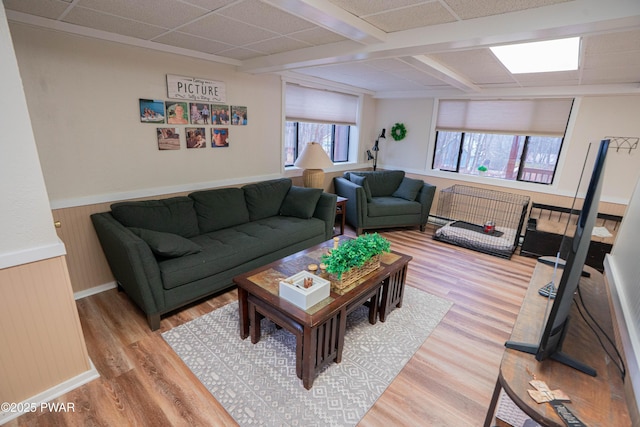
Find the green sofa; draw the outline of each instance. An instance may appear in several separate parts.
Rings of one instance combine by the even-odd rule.
[[[194,192],[186,196],[155,200],[123,202],[111,205],[111,212],[92,214],[91,219],[108,262],[118,284],[144,312],[152,330],[158,329],[162,315],[209,295],[231,287],[235,276],[332,238],[336,209],[336,195],[324,193],[320,190],[293,186],[290,180],[285,178],[246,185],[241,188],[225,188]]]
[[[400,170],[390,170],[388,171],[357,171],[345,172],[342,177],[334,177],[334,185],[336,194],[347,198],[346,209],[346,222],[355,228],[357,236],[367,229],[397,227],[404,226],[419,226],[421,231],[424,231],[435,194],[436,187],[421,180],[412,179],[405,176],[405,172]]]

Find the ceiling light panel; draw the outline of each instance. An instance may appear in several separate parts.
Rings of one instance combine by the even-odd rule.
[[[580,41],[580,37],[562,39],[500,46],[490,48],[494,54],[512,74],[547,72],[577,70],[579,62]]]

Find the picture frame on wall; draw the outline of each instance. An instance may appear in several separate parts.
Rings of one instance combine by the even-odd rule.
[[[193,124],[203,125],[204,124],[210,124],[211,110],[209,104],[205,103],[189,103],[189,109],[190,123]]]
[[[227,147],[229,146],[229,128],[211,128],[211,137],[212,147],[216,148]]]
[[[177,102],[167,101],[165,105],[166,105],[166,110],[167,124],[189,124],[188,115],[188,106],[186,102]]]
[[[230,119],[229,106],[225,104],[211,104],[211,124],[216,125],[227,125],[230,123]]]
[[[207,145],[206,132],[204,127],[185,127],[186,137],[186,144],[187,148],[206,148]]]
[[[248,124],[247,117],[247,106],[231,106],[231,125],[238,125],[243,126]]]
[[[139,101],[139,111],[140,121],[143,123],[165,123],[165,104],[163,100],[144,99],[140,98]]]
[[[158,150],[180,150],[180,141],[179,128],[169,127],[158,127],[157,130],[157,134]]]

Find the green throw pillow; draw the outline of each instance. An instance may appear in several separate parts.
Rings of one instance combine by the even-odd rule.
[[[282,204],[287,193],[293,184],[289,178],[278,179],[260,182],[243,186],[246,204],[249,214],[250,221],[254,221],[278,215]]]
[[[193,200],[184,196],[156,200],[134,201],[120,202],[111,205],[112,214],[114,218],[127,227],[132,227],[148,229],[160,232],[177,234],[183,237],[189,238],[199,235],[198,220],[194,206]]]
[[[297,217],[304,219],[308,219],[312,217],[316,207],[317,203],[320,198],[323,191],[321,189],[292,186],[287,193],[280,209],[280,215]]]
[[[148,244],[154,254],[164,257],[173,258],[197,253],[202,250],[201,246],[185,238],[175,234],[155,231],[146,229],[131,227],[130,230]]]
[[[420,180],[413,179],[405,177],[396,191],[391,195],[394,197],[402,198],[410,201],[414,201],[424,184],[424,182]]]
[[[367,202],[371,202],[372,201],[372,197],[370,189],[365,176],[357,175],[351,172],[350,177],[350,181],[358,185],[362,186],[365,192],[366,196]]]

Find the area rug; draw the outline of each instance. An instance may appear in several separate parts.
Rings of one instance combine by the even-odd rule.
[[[271,322],[263,319],[261,341],[254,345],[249,338],[241,340],[239,336],[238,305],[234,302],[164,333],[163,337],[189,368],[236,421],[240,426],[353,426],[357,424],[423,343],[452,305],[449,301],[406,286],[403,306],[390,312],[385,323],[368,324],[368,308],[362,307],[348,316],[342,363],[329,365],[316,377],[311,390],[306,390],[296,375],[295,362],[295,337],[284,329],[276,329]]]

